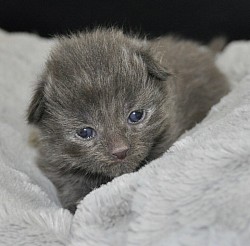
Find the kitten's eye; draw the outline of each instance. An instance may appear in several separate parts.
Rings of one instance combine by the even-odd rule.
[[[139,110],[131,112],[128,118],[128,122],[133,124],[141,122],[143,120],[144,116],[145,115],[144,110]]]
[[[89,127],[81,129],[77,132],[77,135],[84,139],[90,139],[94,137],[95,137],[96,133],[95,130]]]

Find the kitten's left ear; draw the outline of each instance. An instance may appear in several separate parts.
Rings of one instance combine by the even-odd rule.
[[[165,68],[153,57],[152,56],[149,52],[145,51],[140,51],[139,54],[144,62],[147,68],[149,75],[161,81],[165,81],[170,75],[171,74],[167,72],[166,68]]]
[[[27,120],[29,124],[31,124],[38,125],[40,121],[45,110],[45,102],[44,91],[45,83],[44,81],[40,81],[39,84],[38,84],[27,112]]]

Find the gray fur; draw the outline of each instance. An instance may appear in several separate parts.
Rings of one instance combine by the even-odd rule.
[[[213,53],[190,41],[183,41],[170,37],[165,37],[150,41],[142,40],[136,37],[124,35],[121,31],[114,29],[98,29],[91,32],[81,33],[61,38],[48,59],[45,70],[37,87],[28,111],[28,122],[36,126],[40,133],[39,145],[40,157],[37,164],[56,186],[63,206],[74,212],[77,202],[92,190],[120,175],[135,171],[146,163],[162,155],[184,131],[192,127],[204,118],[212,105],[218,102],[222,96],[228,92],[228,85],[224,77],[215,66]],[[127,123],[129,112],[143,108],[146,112],[145,118],[141,123],[133,125]],[[98,135],[90,140],[83,140],[76,135],[76,131],[87,126],[94,128]],[[117,161],[109,150],[119,145],[125,145],[129,148],[126,159]]]

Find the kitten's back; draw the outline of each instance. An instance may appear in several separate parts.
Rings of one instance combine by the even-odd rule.
[[[180,40],[169,35],[168,37],[159,38],[151,42],[153,52],[164,67],[167,67],[169,72],[175,77],[176,85],[176,94],[178,106],[178,114],[177,119],[184,128],[190,128],[203,119],[209,110],[214,104],[218,103],[221,98],[229,92],[229,85],[225,77],[215,65],[215,56],[213,51],[207,47],[202,46],[192,41]]]

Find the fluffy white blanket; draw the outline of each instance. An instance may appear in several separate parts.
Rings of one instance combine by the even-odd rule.
[[[124,245],[217,246],[250,245],[250,50],[250,42],[232,42],[217,59],[217,64],[227,75],[232,85],[232,92],[222,99],[220,103],[214,106],[206,118],[183,136],[162,158],[154,161],[136,173],[124,175],[90,193],[80,204],[74,217],[68,211],[61,208],[54,188],[47,178],[42,175],[35,165],[35,151],[27,145],[28,131],[24,117],[34,84],[53,41],[49,41],[30,34],[10,34],[0,30],[0,245]]]

